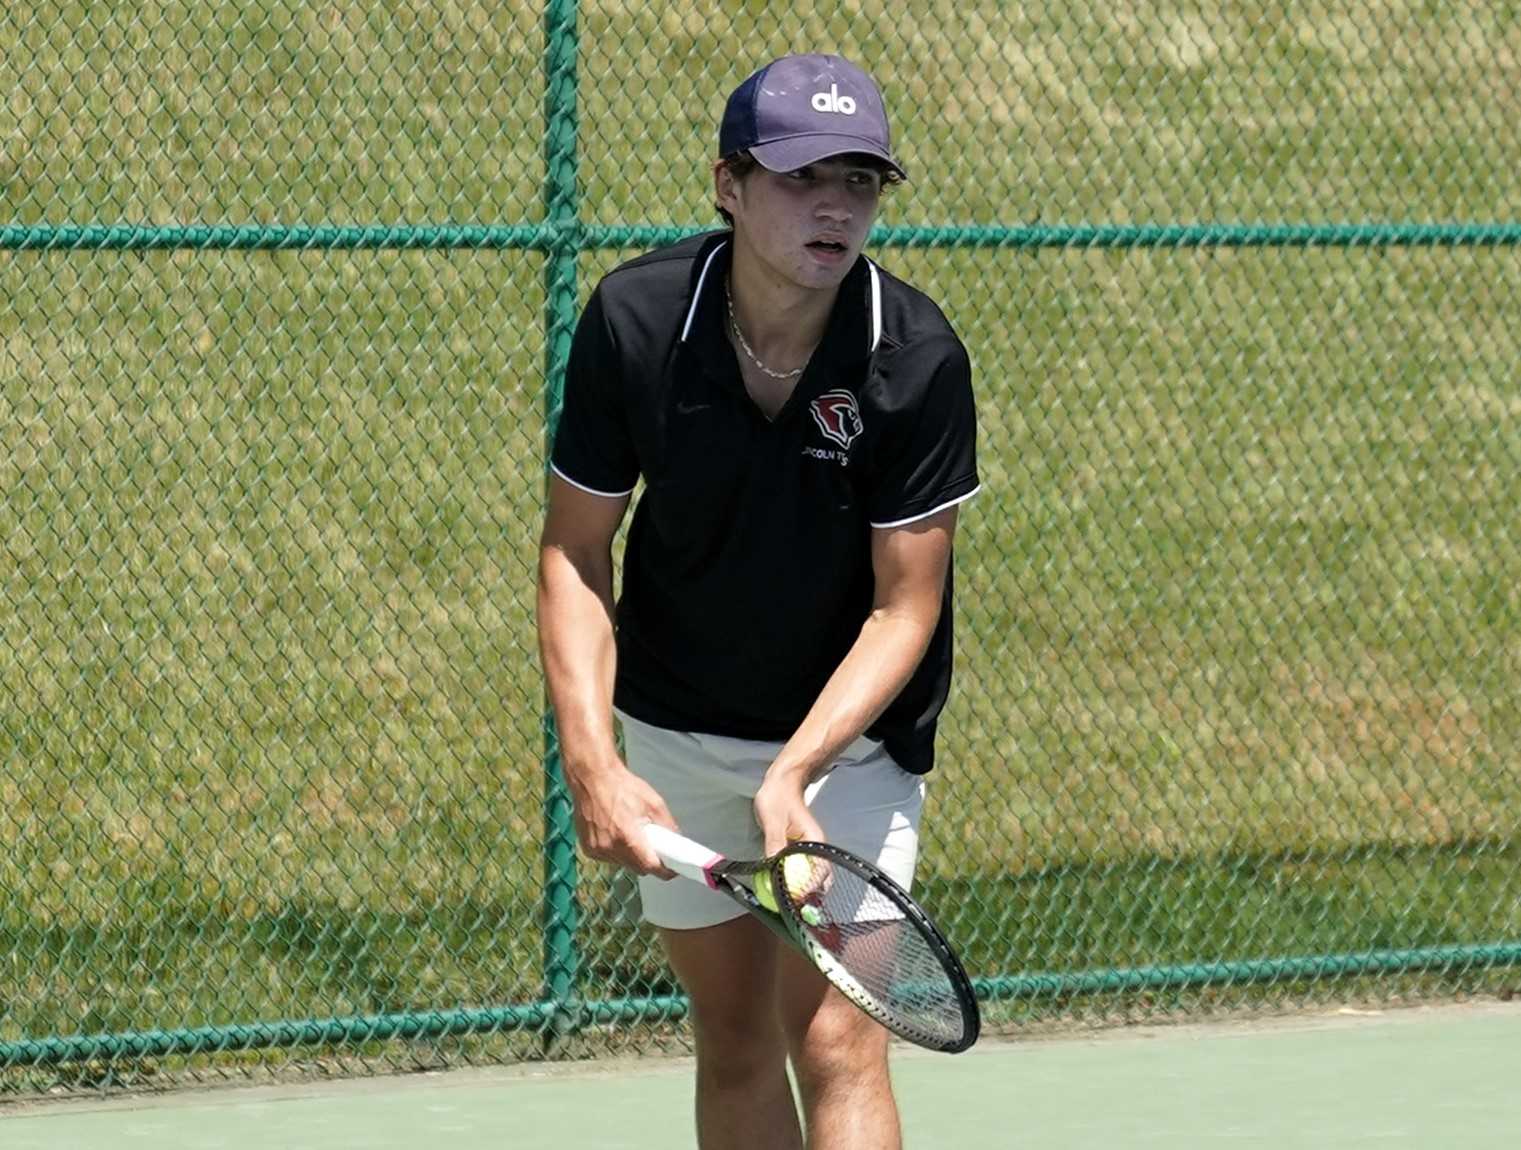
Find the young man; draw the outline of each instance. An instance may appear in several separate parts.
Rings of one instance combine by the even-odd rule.
[[[697,1125],[702,1150],[792,1148],[804,1145],[784,1065],[791,1056],[812,1150],[884,1150],[901,1144],[887,1066],[887,1034],[724,896],[669,876],[641,838],[646,821],[672,826],[732,857],[760,857],[793,838],[826,839],[871,859],[909,886],[937,717],[947,696],[951,661],[950,560],[957,505],[976,491],[975,420],[967,353],[936,305],[861,255],[885,183],[900,180],[881,96],[870,77],[840,57],[811,55],[779,59],[748,78],[728,100],[713,177],[718,207],[732,228],[655,252],[617,268],[599,283],[575,334],[555,447],[538,587],[541,647],[581,844],[588,856],[637,870],[645,919],[658,927],[673,969],[691,998],[697,1053]],[[646,483],[628,537],[621,596],[615,608],[611,543],[639,478]],[[627,761],[615,748],[613,708],[622,721]]]

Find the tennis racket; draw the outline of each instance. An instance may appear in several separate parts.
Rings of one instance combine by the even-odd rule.
[[[645,829],[650,845],[670,870],[728,895],[804,955],[847,998],[894,1034],[926,1048],[952,1053],[964,1051],[977,1041],[981,1015],[972,986],[957,956],[924,910],[893,880],[872,863],[824,842],[796,841],[768,859],[733,861],[664,827],[649,823]]]

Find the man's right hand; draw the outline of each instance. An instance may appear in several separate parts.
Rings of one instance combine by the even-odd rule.
[[[674,878],[675,874],[663,865],[646,840],[643,829],[646,823],[655,823],[676,830],[676,824],[660,795],[646,782],[620,763],[598,772],[575,772],[570,781],[576,832],[582,850],[590,858],[665,879]]]

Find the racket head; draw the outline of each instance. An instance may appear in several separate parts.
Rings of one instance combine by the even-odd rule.
[[[972,985],[957,955],[932,920],[902,887],[875,865],[843,849],[821,842],[793,842],[766,862],[780,915],[795,943],[836,988],[890,1031],[919,1045],[952,1054],[968,1049],[980,1034],[980,1012]]]

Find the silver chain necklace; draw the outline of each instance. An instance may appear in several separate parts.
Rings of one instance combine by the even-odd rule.
[[[779,380],[786,380],[802,375],[803,367],[786,372],[780,372],[772,369],[762,362],[748,344],[737,322],[732,301],[732,294],[727,284],[725,286],[726,302],[731,329],[736,339],[747,358],[762,372],[769,377]]]

